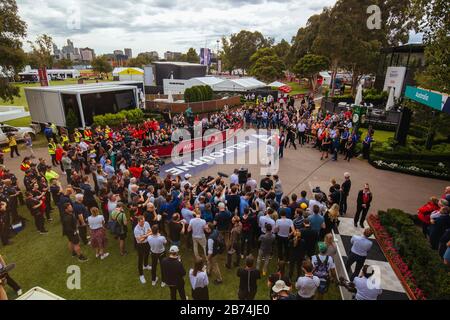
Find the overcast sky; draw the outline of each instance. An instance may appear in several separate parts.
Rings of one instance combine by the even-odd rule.
[[[304,26],[311,15],[321,12],[323,7],[333,5],[335,0],[222,0],[216,1],[204,0],[48,0],[17,0],[20,16],[28,25],[28,40],[34,40],[36,36],[45,33],[51,35],[60,49],[65,44],[67,39],[71,39],[76,47],[91,47],[98,53],[109,53],[116,49],[132,48],[134,56],[143,51],[158,51],[161,56],[166,51],[178,51],[185,52],[190,46],[198,50],[205,45],[216,50],[218,39],[244,29],[252,31],[256,30],[279,41],[283,38],[290,42],[300,26]],[[26,45],[24,49],[28,50],[30,46]]]

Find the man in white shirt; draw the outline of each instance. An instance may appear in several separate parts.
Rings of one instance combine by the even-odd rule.
[[[239,177],[238,173],[239,173],[238,169],[234,169],[234,171],[232,175],[230,177],[230,184],[240,185],[239,184]]]
[[[270,207],[266,211],[264,216],[260,217],[259,222],[259,226],[261,230],[261,231],[264,235],[266,232],[266,225],[269,224],[272,226],[272,230],[276,229],[275,228],[275,222],[270,215],[274,212],[273,211]]]
[[[316,204],[319,208],[319,211],[322,216],[325,212],[326,212],[327,208],[325,204],[321,202],[322,198],[322,194],[317,193],[315,194],[314,195],[314,199],[309,200],[308,209],[308,213],[311,215],[313,213],[313,209]]]
[[[206,221],[203,219],[201,219],[199,215],[195,214],[193,219],[191,219],[189,223],[188,232],[192,231],[192,235],[194,254],[196,258],[200,258],[199,254],[198,253],[198,244],[202,247],[205,258],[206,256],[206,238],[205,234],[204,229],[206,225]]]
[[[257,184],[256,180],[251,177],[251,173],[248,173],[246,185],[251,187],[251,192],[252,192],[256,189],[257,185]]]
[[[350,273],[352,265],[356,262],[355,270],[351,276],[349,281],[353,281],[354,279],[360,272],[363,267],[368,254],[373,244],[369,238],[373,233],[370,228],[365,228],[363,236],[358,236],[356,235],[351,238],[351,242],[352,246],[351,251],[348,257],[348,260],[346,264],[346,270]]]
[[[186,179],[180,183],[181,190],[185,190],[185,186],[188,185],[189,185],[190,188],[192,185],[189,180],[192,176],[191,175],[187,173],[188,174],[185,174],[184,178]]]
[[[149,246],[150,244],[150,249],[152,260],[152,285],[155,286],[158,280],[158,278],[156,275],[158,260],[161,264],[161,260],[163,259],[165,250],[165,245],[167,242],[166,238],[159,233],[159,229],[158,225],[153,225],[151,228],[151,235],[147,239]],[[165,287],[165,283],[161,282],[161,287]]]
[[[374,272],[370,266],[365,265],[362,270],[361,275],[353,280],[353,283],[357,292],[356,291],[355,300],[377,300],[379,295],[381,295],[382,291],[383,291],[378,284],[374,281],[373,276],[374,278]]]
[[[134,229],[134,234],[137,244],[136,248],[138,253],[138,269],[141,283],[145,285],[146,281],[144,274],[144,270],[151,270],[151,268],[148,264],[150,249],[149,245],[147,241],[148,236],[151,234],[151,229],[149,223],[145,221],[144,215],[138,218],[138,223]]]
[[[313,267],[312,263],[308,260],[303,262],[302,267],[304,273],[304,277],[299,277],[294,287],[298,290],[298,300],[311,300],[313,299],[317,289],[320,285],[320,279],[316,276],[313,275]]]
[[[289,235],[295,231],[294,225],[291,219],[286,218],[286,211],[283,209],[281,209],[280,214],[280,218],[275,223],[275,233],[277,233],[277,240],[278,256],[280,260],[289,261]],[[284,251],[284,256],[283,254]]]
[[[307,126],[305,122],[302,119],[302,121],[298,123],[297,127],[299,143],[302,147],[304,145],[305,141],[305,134]]]

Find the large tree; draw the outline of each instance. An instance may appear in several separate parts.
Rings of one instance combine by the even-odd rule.
[[[312,91],[314,92],[316,88],[317,84],[318,77],[320,72],[328,69],[329,65],[329,60],[325,56],[321,56],[312,54],[307,54],[297,62],[293,69],[293,70],[297,77],[302,78],[308,78]]]
[[[265,38],[259,31],[252,32],[245,30],[243,30],[236,34],[232,34],[229,39],[230,40],[223,38],[222,43],[225,56],[226,54],[227,70],[240,69],[247,72],[251,66],[250,57],[259,49],[269,47],[274,43],[274,39],[270,38]]]
[[[31,54],[37,62],[39,68],[40,67],[53,68],[53,58],[52,54],[53,46],[53,41],[51,36],[45,34],[41,34],[43,35],[38,36],[35,42],[28,41],[32,49]]]
[[[97,72],[101,74],[107,74],[111,72],[112,71],[112,67],[108,60],[105,56],[102,55],[95,58],[94,59],[91,64],[93,68],[94,71]]]
[[[274,49],[277,56],[286,64],[288,64],[289,60],[289,55],[291,47],[291,45],[284,39],[283,38],[280,42],[273,46]]]
[[[18,71],[19,73],[24,66],[26,61],[26,56],[22,49],[22,40],[26,35],[26,23],[22,21],[18,15],[18,8],[15,0],[0,0],[0,72],[7,76],[16,74]],[[15,86],[12,86],[6,78],[2,78],[0,73],[0,99],[12,102],[14,96],[19,96],[19,88]]]
[[[153,60],[152,56],[149,55],[144,53],[140,53],[137,57],[133,58],[127,60],[127,66],[132,67],[140,67],[140,68],[152,63],[153,61]]]
[[[282,78],[284,74],[285,65],[281,58],[276,54],[276,50],[273,48],[262,48],[253,54],[250,59],[251,65],[250,70],[250,74],[263,81],[267,82],[271,82],[278,79]]]
[[[436,0],[432,1],[418,0],[413,0],[413,6],[417,19],[421,19],[422,22],[418,30],[424,32],[424,41],[426,45],[425,56],[426,67],[423,73],[419,74],[417,77],[419,84],[427,88],[449,93],[450,91],[450,2],[446,0]]]
[[[191,63],[199,63],[200,61],[200,60],[199,56],[194,48],[189,48],[185,56],[185,61]]]

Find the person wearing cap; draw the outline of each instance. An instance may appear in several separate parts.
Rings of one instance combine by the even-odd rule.
[[[170,291],[171,300],[177,300],[176,294],[178,290],[178,292],[181,300],[186,300],[187,298],[185,291],[184,284],[185,286],[184,278],[186,271],[179,257],[179,250],[178,246],[171,246],[169,250],[169,256],[165,258],[161,261],[161,269],[162,281],[169,287]]]
[[[330,279],[336,279],[336,274],[334,261],[332,257],[326,254],[328,247],[324,242],[319,242],[318,245],[319,250],[319,254],[313,256],[311,261],[314,267],[313,274],[320,279],[320,285],[318,289],[319,294],[322,295],[328,290],[329,282]]]
[[[290,293],[291,288],[290,287],[286,285],[285,281],[281,280],[277,280],[272,289],[273,294],[272,296],[272,300],[279,300],[277,301],[286,300],[296,300],[296,296]]]
[[[362,236],[354,235],[351,240],[352,247],[346,264],[346,268],[349,274],[351,271],[351,266],[356,262],[355,270],[350,277],[351,282],[360,272],[364,264],[367,257],[368,253],[372,247],[373,243],[369,238],[373,233],[370,228],[366,228]]]

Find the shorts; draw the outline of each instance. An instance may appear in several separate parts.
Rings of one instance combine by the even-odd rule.
[[[118,236],[119,240],[126,240],[127,236],[127,232],[125,232],[123,233]]]
[[[67,237],[70,243],[72,243],[74,245],[78,245],[80,242],[80,238],[78,234],[74,234],[72,235],[68,235]]]

